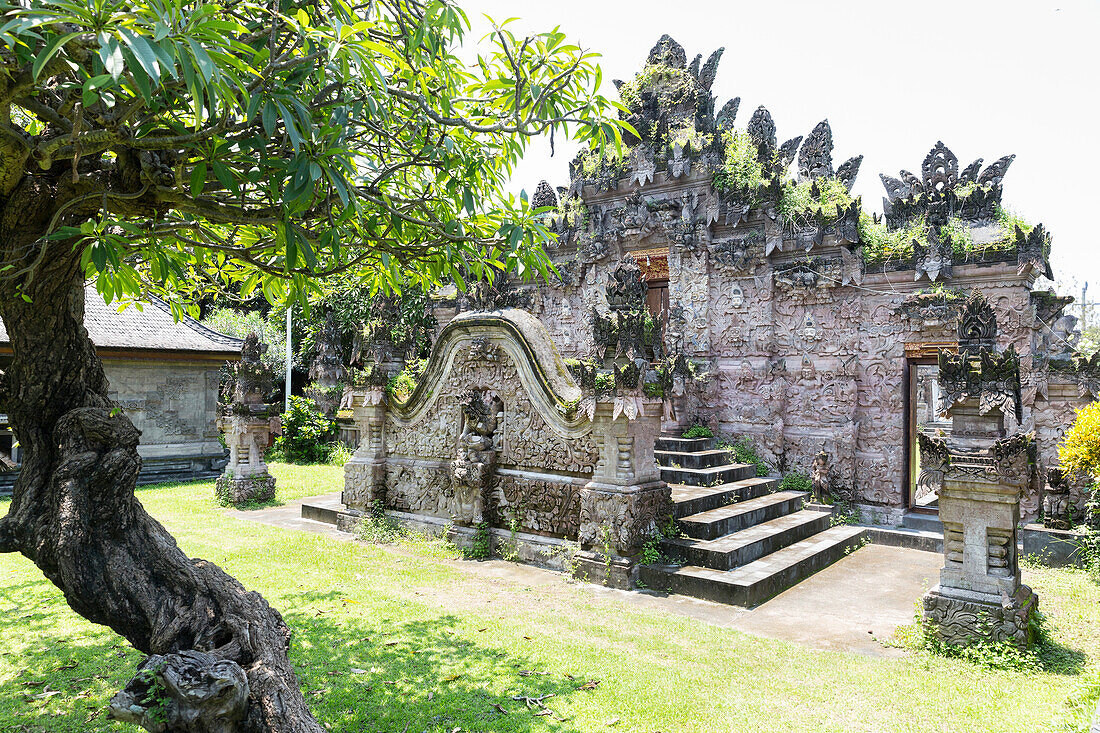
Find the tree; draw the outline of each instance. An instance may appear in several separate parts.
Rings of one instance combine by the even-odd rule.
[[[526,276],[547,274],[549,263],[539,244],[551,237],[525,199],[504,194],[503,186],[532,134],[570,134],[591,144],[620,143],[620,123],[612,122],[593,55],[569,43],[557,30],[522,39],[500,26],[472,65],[455,55],[470,25],[460,9],[445,1],[383,0],[355,5],[333,0],[297,4],[236,0],[7,0],[0,40],[0,310],[15,353],[0,386],[0,409],[7,413],[26,456],[8,514],[0,520],[0,551],[21,553],[36,563],[79,615],[109,626],[150,657],[149,667],[127,687],[133,720],[162,696],[147,693],[155,677],[161,690],[194,683],[207,695],[197,713],[192,701],[159,702],[148,715],[170,718],[169,730],[319,731],[302,698],[287,652],[290,632],[277,611],[210,562],[188,558],[134,497],[139,433],[107,397],[107,380],[83,326],[83,283],[89,276],[109,301],[161,294],[178,310],[210,288],[233,283],[243,298],[260,291],[272,302],[303,301],[318,277],[353,272],[364,288],[385,289],[404,280],[423,286],[511,270]],[[187,713],[197,721],[186,725],[172,715]]]

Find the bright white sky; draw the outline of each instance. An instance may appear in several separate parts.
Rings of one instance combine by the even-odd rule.
[[[642,66],[650,48],[666,31],[684,47],[689,59],[726,47],[713,89],[719,109],[731,96],[742,98],[737,123],[742,128],[755,108],[764,103],[777,123],[779,141],[807,133],[824,117],[833,127],[835,166],[857,153],[865,156],[854,190],[868,209],[880,212],[883,192],[878,173],[896,176],[901,168],[919,173],[922,159],[938,139],[957,154],[961,168],[980,156],[988,163],[1010,152],[1017,155],[1005,179],[1004,204],[1030,221],[1044,223],[1054,236],[1052,262],[1059,284],[1074,285],[1079,299],[1081,283],[1091,282],[1088,301],[1100,301],[1100,251],[1095,217],[1100,213],[1098,142],[1100,119],[1100,2],[1080,0],[941,1],[849,0],[842,2],[779,0],[663,0],[557,0],[536,3],[495,0],[466,0],[463,4],[479,39],[488,28],[482,13],[498,21],[515,16],[522,20],[512,28],[517,35],[550,29],[557,25],[576,43],[601,53],[606,95],[615,96],[611,79],[629,80]],[[553,159],[547,142],[532,145],[513,181],[531,194],[540,178],[564,186],[576,147],[558,139]]]

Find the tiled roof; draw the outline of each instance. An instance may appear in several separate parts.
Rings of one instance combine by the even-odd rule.
[[[149,303],[142,304],[142,311],[132,304],[119,313],[117,303],[108,305],[94,287],[90,285],[85,288],[85,326],[93,343],[99,348],[168,351],[239,353],[242,344],[241,340],[215,331],[186,316],[179,322],[175,321],[168,305],[156,298],[151,298]],[[0,344],[5,345],[9,343],[6,327],[0,321]]]

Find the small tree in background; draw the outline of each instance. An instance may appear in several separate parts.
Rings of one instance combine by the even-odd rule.
[[[1092,486],[1090,499],[1086,506],[1086,521],[1090,526],[1100,529],[1100,489],[1097,485],[1100,481],[1100,402],[1095,402],[1077,411],[1077,418],[1065,437],[1058,450],[1062,469],[1070,475],[1075,474],[1086,477],[1091,480]],[[1100,562],[1100,557],[1095,559]]]

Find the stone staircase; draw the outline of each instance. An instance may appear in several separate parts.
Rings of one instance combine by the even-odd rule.
[[[803,507],[810,495],[806,492],[778,491],[778,478],[757,478],[754,465],[734,463],[730,452],[716,449],[714,438],[689,439],[664,436],[658,439],[655,453],[663,478],[671,488],[675,516],[685,536],[661,541],[661,553],[678,564],[645,565],[640,568],[640,581],[652,588],[742,606],[756,606],[864,545],[866,532],[863,528],[843,525],[830,526],[830,512]]]

